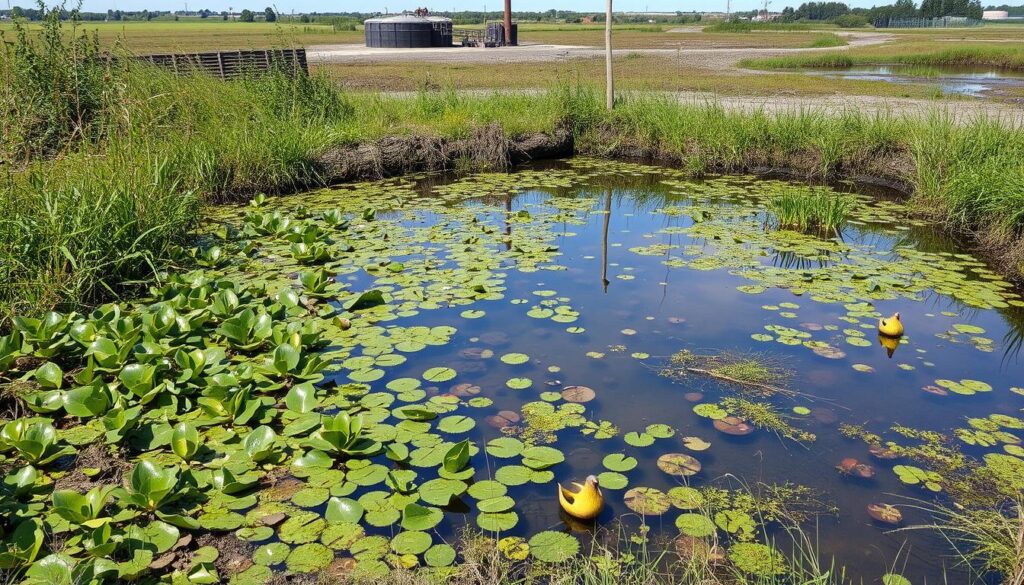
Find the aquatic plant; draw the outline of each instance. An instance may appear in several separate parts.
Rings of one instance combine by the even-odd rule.
[[[768,207],[775,215],[777,224],[780,228],[795,229],[803,231],[836,232],[845,223],[853,201],[850,198],[825,191],[813,189],[791,189],[772,198],[768,203]]]
[[[937,531],[955,548],[961,561],[975,569],[981,575],[995,575],[1007,584],[1024,582],[1024,498],[1018,493],[1015,498],[995,508],[965,508],[922,503],[917,505],[936,519],[934,523],[912,526],[907,529]]]
[[[706,376],[735,386],[743,390],[762,395],[791,394],[793,392],[780,386],[792,377],[793,372],[779,365],[777,360],[763,355],[732,352],[725,352],[717,354],[700,354],[687,350],[681,350],[670,357],[667,366],[659,371],[663,376],[680,379],[690,375]]]
[[[779,436],[801,442],[812,442],[816,440],[816,435],[792,426],[787,420],[774,406],[766,402],[756,402],[740,398],[729,397],[722,400],[721,405],[726,411],[748,421],[759,428],[770,430]]]

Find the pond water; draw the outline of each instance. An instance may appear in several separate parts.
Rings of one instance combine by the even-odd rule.
[[[555,484],[600,474],[607,505],[595,525],[633,533],[644,521],[658,547],[679,535],[682,514],[705,516],[726,549],[743,540],[778,539],[778,549],[787,549],[779,523],[762,520],[743,493],[758,492],[772,517],[772,493],[789,501],[825,557],[847,567],[847,576],[873,583],[895,568],[916,583],[968,579],[943,537],[925,530],[895,532],[866,513],[874,502],[898,505],[904,527],[932,520],[921,508],[962,498],[971,486],[995,484],[992,499],[1021,488],[1022,369],[1017,358],[1024,304],[1013,288],[942,235],[908,215],[893,198],[857,195],[851,218],[837,234],[820,236],[775,229],[766,203],[791,184],[746,176],[693,181],[663,168],[580,159],[506,174],[474,175],[455,180],[420,177],[357,185],[267,201],[262,208],[226,208],[215,220],[241,230],[234,243],[250,242],[251,262],[223,270],[226,277],[246,276],[273,289],[281,282],[294,283],[300,254],[285,240],[265,236],[281,218],[327,230],[315,239],[331,249],[322,266],[346,288],[322,296],[337,309],[360,297],[363,307],[347,312],[352,329],[334,329],[324,357],[331,360],[321,404],[360,401],[374,439],[404,443],[397,453],[350,465],[348,479],[328,487],[332,495],[360,500],[366,510],[360,531],[389,538],[399,533],[399,511],[418,497],[392,493],[406,481],[425,492],[451,445],[468,438],[478,448],[468,464],[474,471],[449,474],[449,481],[481,484],[445,506],[432,542],[452,541],[461,526],[480,526],[527,539],[544,531],[570,532],[585,546],[592,526],[570,521],[560,512]],[[958,453],[992,473],[988,484],[970,483],[912,448],[924,444]],[[891,353],[877,336],[877,317],[899,312],[907,332]],[[728,412],[758,427],[745,436],[728,435],[713,425]],[[748,362],[769,368],[757,385],[734,384]],[[882,459],[869,454],[869,443],[893,441],[900,458]],[[322,213],[334,209],[353,217],[344,229],[330,228]],[[707,533],[700,519],[688,515],[687,531]],[[675,453],[677,466],[659,464],[659,457]],[[323,513],[323,500],[313,496],[311,510]],[[618,453],[637,463],[607,460]],[[374,288],[381,298],[358,295]],[[404,471],[389,479],[384,468]],[[434,480],[431,490],[449,489]]]
[[[888,82],[905,84],[912,83],[937,85],[943,94],[953,95],[980,96],[989,91],[1024,87],[1024,72],[986,68],[944,66],[872,65],[833,70],[813,70],[811,74],[845,79]]]

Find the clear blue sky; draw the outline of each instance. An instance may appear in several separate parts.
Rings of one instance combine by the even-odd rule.
[[[426,0],[374,0],[362,3],[347,1],[307,0],[187,0],[190,11],[205,8],[218,11],[232,7],[237,11],[245,8],[262,10],[267,4],[276,5],[281,13],[299,12],[382,11],[386,8],[393,13],[424,6],[436,10],[482,10],[485,4],[489,11],[499,10],[503,0],[441,0],[437,3]],[[615,0],[615,11],[725,11],[725,0],[712,2],[704,1],[675,2],[667,0]],[[84,0],[82,9],[89,11],[103,12],[109,9],[136,10],[150,9],[165,10],[184,10],[185,0]],[[513,10],[544,11],[552,8],[580,11],[604,11],[604,3],[600,0],[513,0]],[[753,10],[762,6],[762,0],[735,0],[730,4],[733,11]],[[779,10],[787,5],[797,6],[801,2],[797,0],[788,1],[776,0],[770,3],[771,10]],[[874,4],[890,4],[887,0],[874,1],[849,1],[850,6],[869,7]],[[32,0],[10,0],[11,5],[33,6]]]

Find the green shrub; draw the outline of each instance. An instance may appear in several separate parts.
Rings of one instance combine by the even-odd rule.
[[[860,28],[868,26],[869,22],[866,16],[856,14],[847,14],[838,16],[830,20],[831,23],[841,28]]]

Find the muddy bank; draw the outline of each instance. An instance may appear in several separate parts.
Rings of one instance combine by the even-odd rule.
[[[493,124],[476,129],[470,137],[456,140],[423,136],[398,136],[386,137],[367,144],[330,148],[317,159],[318,172],[326,184],[390,177],[413,172],[458,170],[462,171],[507,170],[514,165],[530,161],[571,156],[575,153],[573,135],[567,128],[558,128],[550,133],[538,133],[517,137],[509,137],[500,126]]]
[[[727,159],[694,143],[680,150],[642,141],[623,133],[613,125],[594,129],[577,139],[567,124],[547,133],[535,133],[522,136],[510,136],[497,124],[477,128],[468,138],[448,139],[422,135],[388,136],[369,143],[329,148],[315,160],[317,180],[312,184],[296,185],[278,192],[294,191],[354,181],[379,179],[417,172],[465,172],[506,170],[525,162],[582,155],[643,162],[691,170],[694,174],[741,173],[784,177],[810,182],[850,181],[861,184],[883,186],[913,198],[917,170],[912,153],[902,146],[864,148],[844,153],[836,161],[826,162],[821,153],[813,149],[794,151],[770,149],[745,153],[743,159]],[[1005,276],[1019,284],[1024,282],[1024,239],[980,227],[976,233],[952,233]],[[919,214],[941,222],[935,203],[918,202]],[[226,197],[236,201],[252,195],[248,192]]]
[[[680,150],[670,149],[660,144],[651,144],[623,134],[612,125],[597,129],[590,135],[577,143],[576,154],[617,159],[623,159],[691,170],[695,175],[708,174],[746,173],[764,176],[780,176],[802,181],[821,183],[836,181],[851,181],[856,183],[883,186],[909,196],[913,191],[913,181],[915,174],[915,163],[910,152],[902,148],[874,148],[845,153],[836,161],[827,164],[819,151],[807,149],[794,152],[774,149],[746,152],[741,159],[725,159],[719,153],[706,150],[696,142],[690,143]]]

